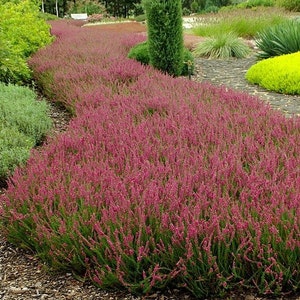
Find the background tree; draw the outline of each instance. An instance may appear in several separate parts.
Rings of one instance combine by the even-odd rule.
[[[148,25],[148,42],[150,61],[151,65],[158,69],[171,75],[178,76],[180,75],[183,67],[183,51],[184,47],[183,40],[182,11],[182,5],[181,0],[146,0],[144,3],[145,6]]]
[[[191,10],[193,13],[197,13],[199,10],[200,6],[196,0],[194,0],[191,4]]]
[[[102,0],[101,2],[104,4],[107,11],[107,12],[116,17],[123,17],[125,18],[129,16],[129,12],[135,9],[135,5],[141,3],[141,0]]]
[[[68,13],[86,13],[89,15],[98,14],[102,14],[106,12],[106,10],[103,4],[96,0],[88,0],[80,1],[76,0],[78,1],[73,1],[69,4],[68,9]]]

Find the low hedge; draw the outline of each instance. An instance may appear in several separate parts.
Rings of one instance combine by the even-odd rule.
[[[288,94],[300,94],[300,71],[299,67],[300,63],[300,51],[292,54],[289,54],[267,59],[259,62],[251,67],[246,74],[246,78],[250,83],[257,84],[269,90],[281,93]]]
[[[5,85],[4,83],[0,83],[0,166],[0,178],[1,182],[5,178],[19,165],[25,162],[28,158],[30,153],[30,149],[41,142],[50,128],[51,128],[51,118],[47,115],[48,107],[45,101],[36,101],[36,96],[34,92],[28,88],[11,85]]]
[[[150,58],[148,49],[148,45],[147,41],[140,43],[131,48],[128,54],[128,58],[135,59],[143,64],[147,65],[150,64]],[[188,62],[190,62],[191,63],[190,68],[191,66],[190,72],[193,73],[194,69],[194,58],[191,52],[186,48],[184,48],[183,54],[184,58],[183,56],[184,65],[181,74],[181,76],[188,76],[189,72],[188,67],[189,67]]]

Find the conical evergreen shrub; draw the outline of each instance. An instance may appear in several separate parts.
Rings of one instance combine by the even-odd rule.
[[[182,15],[182,7],[181,0],[146,0],[144,3],[146,11],[148,26],[148,40],[150,60],[151,65],[160,70],[174,76],[180,76],[183,66],[183,51],[184,47],[183,38]]]

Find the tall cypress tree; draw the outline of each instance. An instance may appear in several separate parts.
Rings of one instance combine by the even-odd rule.
[[[174,76],[180,76],[183,66],[183,51],[184,47],[183,40],[182,9],[181,0],[145,0],[144,4],[146,11],[148,31],[148,42],[150,61],[151,65],[160,70]]]

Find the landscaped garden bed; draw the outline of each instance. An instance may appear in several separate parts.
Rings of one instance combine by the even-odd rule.
[[[189,290],[197,297],[224,295],[231,290],[250,288],[264,295],[299,292],[300,272],[299,266],[300,246],[299,242],[300,148],[300,119],[288,119],[272,110],[257,99],[245,94],[190,81],[185,78],[173,78],[127,58],[129,49],[146,38],[142,35],[106,31],[101,27],[80,28],[63,21],[52,22],[52,33],[57,37],[55,42],[32,57],[30,62],[37,84],[51,100],[63,103],[74,115],[67,131],[49,142],[42,150],[33,154],[26,167],[15,172],[6,194],[0,198],[4,203],[2,214],[3,228],[10,241],[32,249],[54,269],[71,271],[90,280],[101,288],[124,288],[137,293],[148,293],[168,287],[178,287]]]

